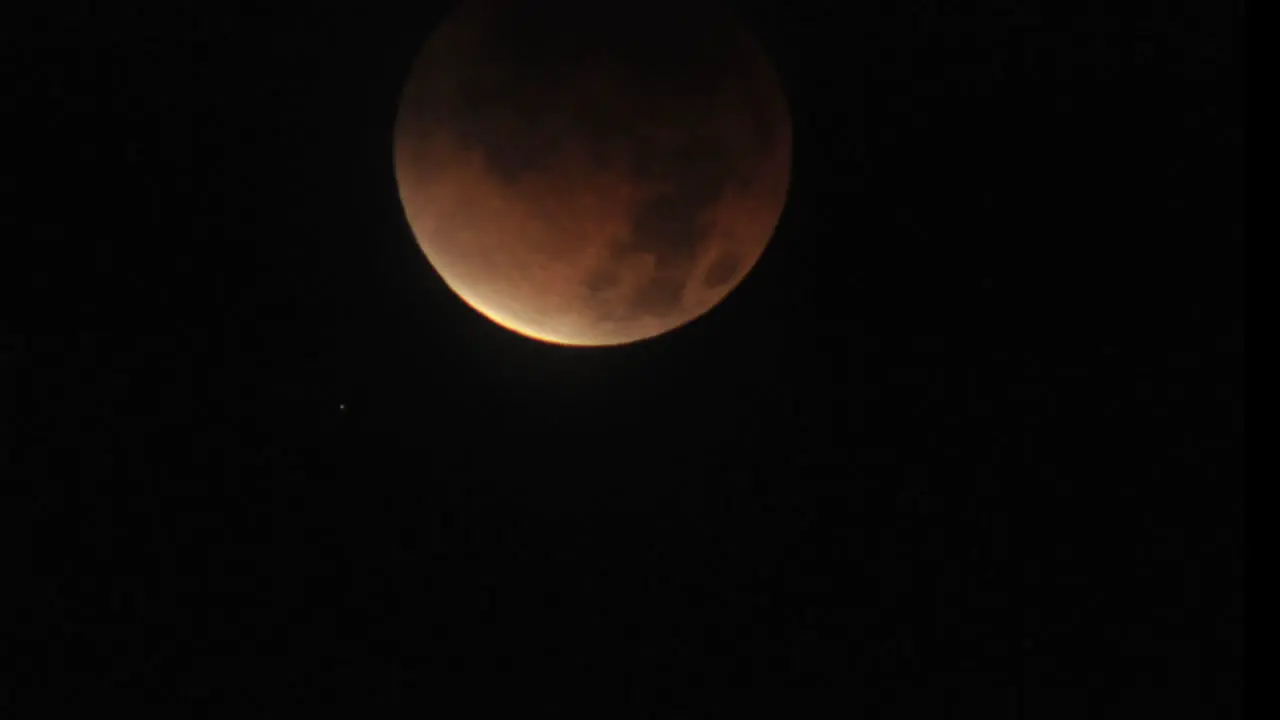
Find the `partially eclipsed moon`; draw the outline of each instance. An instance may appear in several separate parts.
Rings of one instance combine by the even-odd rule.
[[[416,59],[405,87],[395,127],[395,166],[403,207],[421,249],[448,285],[471,306],[500,325],[532,338],[568,345],[614,345],[659,335],[703,315],[737,286],[760,257],[775,228],[785,202],[791,159],[791,123],[783,90],[765,52],[732,13],[716,4],[694,0],[469,0],[432,35]]]

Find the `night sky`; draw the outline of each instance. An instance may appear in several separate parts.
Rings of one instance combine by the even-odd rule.
[[[32,260],[21,264],[3,325],[2,474],[20,478],[10,526],[21,598],[11,698],[100,703],[120,691],[220,718],[241,707],[347,707],[374,714],[496,703],[555,710],[599,691],[598,717],[706,717],[775,702],[802,718],[831,701],[887,718],[1239,717],[1243,679],[1243,39],[1237,2],[733,2],[771,52],[791,103],[795,146],[788,203],[769,248],[744,283],[708,315],[667,335],[621,348],[577,349],[541,344],[500,328],[463,304],[424,260],[400,208],[392,165],[391,130],[408,65],[449,3],[332,2],[256,10],[44,12],[2,53],[41,158],[15,187],[30,193]]]

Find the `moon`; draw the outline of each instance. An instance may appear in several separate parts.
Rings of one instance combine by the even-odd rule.
[[[736,288],[761,257],[781,217],[790,177],[792,125],[784,90],[770,58],[742,20],[724,6],[705,0],[468,0],[429,36],[414,60],[403,89],[394,128],[394,166],[403,210],[420,248],[446,284],[471,307],[501,326],[543,342],[576,346],[620,345],[660,335],[703,316]]]

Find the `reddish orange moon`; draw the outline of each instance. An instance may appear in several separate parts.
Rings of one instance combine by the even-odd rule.
[[[468,0],[429,37],[413,63],[403,91],[394,130],[395,171],[404,212],[421,250],[448,286],[470,306],[499,325],[531,338],[562,345],[594,346],[625,344],[665,333],[704,315],[736,288],[759,259],[777,227],[786,199],[791,163],[791,120],[784,91],[769,56],[741,19],[725,7],[707,0]]]

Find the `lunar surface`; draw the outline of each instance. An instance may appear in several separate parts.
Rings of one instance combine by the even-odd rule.
[[[404,211],[421,249],[448,286],[477,311],[503,326],[531,338],[566,345],[616,345],[652,337],[688,323],[707,312],[739,285],[769,243],[785,202],[791,162],[791,123],[783,90],[769,58],[742,22],[723,6],[699,0],[469,0],[429,37],[412,67],[403,92],[394,134],[395,169]]]

